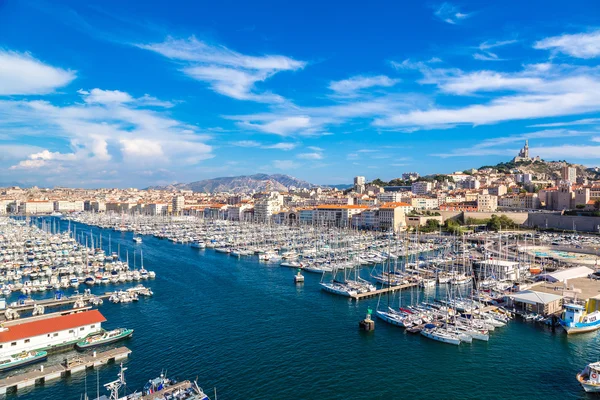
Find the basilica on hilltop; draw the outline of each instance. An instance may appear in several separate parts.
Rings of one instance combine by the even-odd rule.
[[[529,149],[528,140],[526,140],[525,145],[519,152],[519,154],[513,158],[513,162],[515,163],[522,162],[531,162],[540,161],[540,157],[538,156],[537,156],[533,158],[529,156]]]

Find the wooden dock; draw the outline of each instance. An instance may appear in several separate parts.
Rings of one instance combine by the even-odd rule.
[[[112,361],[117,361],[128,357],[132,351],[126,347],[121,347],[98,353],[82,354],[73,358],[65,360],[63,363],[46,367],[42,365],[38,369],[0,379],[0,394],[6,394],[7,392],[46,383],[52,380],[68,376],[74,373],[84,371],[89,368],[100,366],[108,363]]]
[[[373,297],[377,296],[384,293],[393,292],[404,289],[414,287],[418,285],[418,283],[409,283],[395,286],[386,287],[372,291],[351,296],[352,299],[357,300]]]
[[[43,306],[46,308],[56,307],[73,304],[78,301],[82,300],[86,303],[93,298],[98,298],[104,300],[109,298],[114,292],[105,292],[104,294],[96,295],[77,295],[59,299],[51,299],[35,300],[29,303],[13,306],[7,305],[7,308],[10,308],[16,311],[28,311],[33,310],[34,306]]]

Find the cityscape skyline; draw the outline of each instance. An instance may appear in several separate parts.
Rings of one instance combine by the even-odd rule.
[[[304,3],[296,5],[269,3],[246,5],[211,4],[209,9],[191,3],[184,7],[169,7],[159,2],[148,2],[145,8],[113,2],[82,4],[67,1],[58,4],[41,1],[27,4],[5,2],[0,7],[0,182],[51,187],[143,187],[229,176],[282,173],[320,185],[348,183],[354,175],[391,180],[410,170],[423,174],[447,173],[511,160],[526,140],[530,140],[532,154],[547,160],[562,160],[596,167],[600,158],[600,77],[597,62],[600,52],[600,31],[593,17],[597,4],[584,1],[572,3],[567,10],[558,2],[507,3],[483,6],[479,2],[369,5]]]

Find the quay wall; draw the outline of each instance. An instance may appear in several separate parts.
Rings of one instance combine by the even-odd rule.
[[[516,223],[521,225],[525,224],[528,219],[529,213],[525,212],[503,212],[499,211],[495,212],[476,212],[446,211],[436,211],[442,215],[444,222],[449,219],[453,219],[458,220],[465,221],[469,218],[478,219],[489,219],[492,215],[501,216],[503,215],[506,216]]]
[[[577,231],[588,232],[600,232],[600,217],[570,216],[566,215],[542,213],[530,213],[526,225],[533,228],[536,227],[543,229],[573,230],[574,226]]]

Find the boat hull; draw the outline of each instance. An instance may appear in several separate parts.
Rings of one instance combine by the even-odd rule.
[[[133,335],[133,330],[129,329],[124,333],[120,335],[90,343],[83,341],[76,343],[75,347],[79,350],[83,350],[112,343],[129,338]]]
[[[47,352],[39,352],[36,356],[19,361],[16,361],[2,365],[0,365],[0,372],[4,372],[23,367],[29,365],[44,361],[47,359]]]
[[[585,391],[589,393],[600,393],[600,385],[585,380],[583,376],[581,374],[577,374],[577,379],[580,383]]]
[[[435,334],[435,333],[430,332],[427,330],[423,330],[419,333],[425,337],[439,342],[455,345],[460,345],[461,342],[460,338],[456,337],[449,337]]]
[[[570,326],[562,320],[560,322],[562,327],[568,335],[576,334],[585,333],[593,331],[600,329],[600,321],[592,323],[578,323]]]

